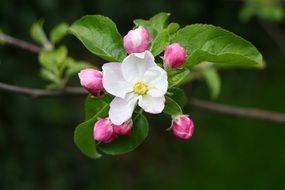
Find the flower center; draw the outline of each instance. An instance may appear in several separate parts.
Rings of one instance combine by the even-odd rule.
[[[133,87],[133,91],[136,93],[140,95],[142,95],[146,94],[147,90],[147,86],[143,83],[141,82],[137,82]]]

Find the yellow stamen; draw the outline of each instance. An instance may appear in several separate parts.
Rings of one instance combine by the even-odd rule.
[[[133,91],[136,93],[140,95],[142,95],[146,94],[147,90],[147,86],[143,83],[141,82],[137,82],[133,87]]]

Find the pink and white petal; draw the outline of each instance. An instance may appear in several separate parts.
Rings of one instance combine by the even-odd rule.
[[[132,91],[132,87],[131,84],[126,81],[123,76],[121,70],[121,63],[111,62],[109,63],[107,63],[102,66],[103,74],[103,86],[106,91],[111,94],[115,96],[123,98],[125,97],[127,93]]]
[[[146,71],[143,78],[143,82],[147,84],[148,88],[148,90],[147,94],[153,97],[158,97],[165,96],[163,95],[167,92],[168,86],[167,74],[165,70],[157,66],[151,68]]]
[[[163,111],[165,104],[165,98],[164,96],[160,97],[153,97],[148,95],[144,95],[139,101],[139,106],[146,112],[154,114],[161,113]]]
[[[128,101],[127,101],[124,99],[117,97],[115,97],[110,104],[109,117],[112,123],[116,125],[120,125],[130,119],[135,108],[137,102],[137,98],[133,98]]]
[[[148,51],[145,51],[141,53],[135,53],[131,54],[124,59],[122,63],[122,74],[126,81],[134,83],[142,79],[145,72],[150,68],[156,66],[153,55]]]

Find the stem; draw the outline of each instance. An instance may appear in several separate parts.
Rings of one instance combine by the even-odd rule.
[[[18,47],[25,50],[35,53],[39,53],[42,49],[42,48],[36,45],[20,40],[6,34],[2,33],[0,33],[0,42],[1,42]]]
[[[209,101],[192,98],[189,104],[197,108],[215,112],[228,115],[244,118],[250,118],[262,120],[277,123],[285,123],[285,114],[283,113],[272,112],[267,110],[263,110],[254,108],[245,108],[223,104],[211,102]],[[35,97],[61,96],[64,95],[87,95],[87,92],[80,87],[67,87],[62,90],[53,90],[37,89],[27,88],[11,85],[5,84],[0,82],[0,91],[9,92],[17,94],[30,96]],[[138,114],[142,113],[141,109]]]

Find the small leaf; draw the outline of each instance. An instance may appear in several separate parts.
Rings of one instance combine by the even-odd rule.
[[[178,23],[170,23],[167,28],[167,30],[168,30],[170,35],[174,34],[180,27]]]
[[[39,62],[41,65],[43,67],[53,72],[57,72],[58,70],[57,66],[58,66],[56,59],[55,53],[52,51],[42,51],[41,53],[40,51],[39,58]]]
[[[55,83],[59,83],[60,81],[56,75],[52,72],[49,70],[42,68],[40,73],[42,78],[46,79],[47,80]]]
[[[143,115],[139,114],[134,117],[133,121],[133,125],[132,132],[130,136],[122,136],[118,137],[115,141],[109,144],[100,144],[97,148],[106,154],[115,155],[116,155],[128,153],[136,148],[144,141],[148,134],[149,129],[148,128],[148,124],[147,120]]]
[[[160,54],[169,43],[169,34],[168,30],[163,30],[165,31],[160,32],[153,41],[151,45],[150,50],[152,52],[153,56],[156,56]]]
[[[170,88],[168,91],[169,95],[170,93],[169,97],[174,100],[175,100],[178,105],[182,108],[183,108],[186,102],[186,97],[184,91],[182,89],[175,87],[174,88]]]
[[[220,92],[221,85],[221,81],[218,73],[216,69],[212,67],[211,67],[209,68],[208,68],[203,71],[203,75],[208,86],[210,93],[212,99],[214,99],[218,97]]]
[[[174,86],[179,85],[179,84],[183,79],[188,76],[190,72],[189,69],[185,68],[182,68],[178,69],[171,69],[167,72],[168,76],[168,87],[170,88]]]
[[[190,68],[204,61],[214,62],[216,66],[221,67],[248,67],[263,68],[264,64],[262,56],[258,50],[249,42],[238,36],[232,33],[221,28],[210,25],[202,24],[192,24],[194,25],[187,26],[179,30],[171,41],[180,43],[187,51],[187,61],[186,66]]]
[[[85,120],[89,120],[90,119],[99,112],[101,111],[102,107],[106,106],[106,104],[109,104],[111,102],[112,98],[111,96],[106,95],[103,97],[96,97],[89,95],[88,95],[85,101]]]
[[[170,39],[173,34],[179,29],[179,25],[176,23],[170,23],[167,28],[160,30],[154,39],[151,44],[150,50],[154,56],[156,56],[160,54],[160,53],[164,51],[165,47],[170,43]]]
[[[58,73],[59,71],[59,67],[63,62],[66,59],[67,55],[67,50],[65,46],[61,46],[61,47],[55,50],[47,50],[40,52],[39,59],[40,64],[45,68],[54,72],[54,73]]]
[[[43,21],[39,21],[34,23],[33,24],[30,30],[30,34],[33,39],[37,42],[45,47],[45,49],[52,49],[52,46],[48,40],[45,33],[43,29]]]
[[[96,121],[98,117],[104,117],[107,115],[109,108],[109,104],[105,103],[102,99],[102,106],[98,109],[96,114],[90,119],[82,123],[76,127],[74,135],[74,141],[76,145],[80,150],[82,153],[91,158],[93,158],[95,159],[100,157],[101,156],[97,151],[96,147],[96,143],[94,139],[93,138],[93,128]]]
[[[52,43],[56,43],[60,41],[67,33],[68,29],[69,26],[65,23],[61,23],[59,24],[53,28],[50,34],[50,39]]]
[[[144,26],[148,31],[150,35],[151,40],[154,40],[159,33],[164,29],[168,26],[167,25],[170,14],[162,12],[155,15],[148,20],[138,19],[134,20],[134,24],[137,26]]]
[[[126,57],[126,53],[123,46],[122,38],[118,31],[114,22],[108,18],[100,15],[87,15],[76,21],[70,28],[70,32],[78,38],[85,46],[88,50],[100,57],[108,61],[122,61]]]
[[[95,68],[95,66],[88,62],[82,61],[74,61],[73,63],[68,65],[68,68],[66,74],[68,78],[79,73],[82,69],[89,68]]]
[[[67,57],[67,52],[68,54],[67,49],[65,46],[62,46],[60,47],[53,52],[55,52],[55,56],[54,54],[57,64],[60,65]]]
[[[171,98],[167,96],[166,97],[165,107],[163,111],[163,112],[167,114],[172,116],[173,115],[181,115],[183,113],[181,108],[178,103],[177,103]]]

